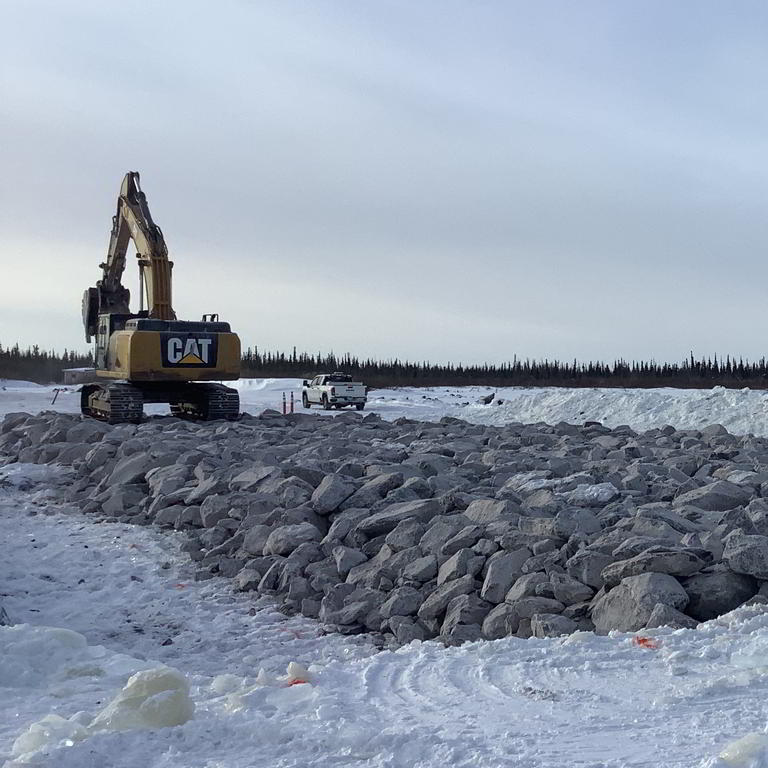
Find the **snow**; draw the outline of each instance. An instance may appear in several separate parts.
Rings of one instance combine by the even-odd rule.
[[[192,566],[178,550],[179,535],[140,527],[97,522],[55,502],[52,493],[69,478],[65,471],[21,464],[0,468],[0,479],[14,477],[14,483],[0,482],[0,545],[4,554],[2,600],[16,626],[0,627],[0,757],[8,768],[24,766],[59,768],[213,768],[362,766],[366,767],[551,768],[633,768],[643,766],[718,768],[768,768],[768,615],[761,606],[745,607],[695,630],[646,630],[650,642],[633,642],[634,636],[618,633],[602,637],[583,632],[559,639],[508,639],[447,649],[435,643],[415,643],[395,651],[379,650],[366,638],[322,634],[316,621],[280,614],[271,600],[235,593],[225,578],[194,582]]]
[[[681,429],[698,429],[717,422],[736,434],[768,435],[768,391],[746,389],[736,390],[717,387],[702,390],[656,389],[489,388],[472,386],[466,387],[416,388],[412,387],[371,390],[366,408],[389,420],[404,417],[435,421],[447,415],[480,424],[497,425],[513,422],[544,422],[552,424],[562,421],[579,424],[592,420],[614,427],[625,423],[639,431],[670,424]],[[79,413],[78,387],[45,387],[24,382],[0,381],[0,415],[17,411],[36,413],[43,410]],[[301,411],[301,379],[243,379],[231,384],[239,389],[242,409],[256,414],[266,408],[281,410],[284,394],[288,405],[293,391],[296,410]],[[167,413],[167,406],[151,404],[144,408],[148,414]],[[479,398],[494,392],[497,398],[486,406],[478,402]],[[311,413],[327,416],[337,414],[313,406]]]
[[[179,549],[179,534],[97,521],[56,502],[57,488],[69,482],[71,471],[58,467],[17,464],[0,467],[0,545],[3,555],[1,605],[16,625],[0,627],[0,760],[7,766],[44,766],[54,768],[235,768],[297,766],[434,767],[607,768],[768,768],[768,615],[762,606],[745,607],[695,630],[647,630],[643,644],[623,633],[600,638],[586,632],[552,640],[510,638],[446,649],[435,643],[418,643],[393,651],[377,649],[369,638],[324,635],[316,621],[283,615],[270,599],[235,593],[225,578],[194,582],[194,569]],[[644,429],[670,424],[686,429],[721,423],[733,432],[768,435],[768,394],[746,390],[501,389],[495,395],[504,403],[478,404],[489,388],[380,389],[370,393],[368,409],[388,419],[459,417],[477,423],[595,421]],[[54,388],[7,381],[0,384],[0,412],[79,411],[77,388]],[[281,408],[283,392],[293,391],[300,411],[299,380],[255,379],[238,382],[244,409]],[[609,490],[585,483],[572,491],[587,503],[603,504]],[[547,487],[549,482],[532,473],[524,481],[532,487]],[[149,413],[163,413],[163,406],[148,406]]]

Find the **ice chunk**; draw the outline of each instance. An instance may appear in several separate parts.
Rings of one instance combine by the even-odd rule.
[[[768,764],[768,738],[765,734],[753,732],[730,744],[721,752],[719,766],[731,768],[765,768]]]
[[[94,719],[90,727],[91,731],[110,730],[125,730],[170,727],[180,725],[191,719],[194,713],[194,704],[189,696],[189,684],[183,674],[177,670],[169,667],[161,667],[139,672],[133,675],[119,694]]]
[[[70,746],[77,741],[81,741],[87,737],[88,733],[84,727],[76,721],[67,719],[55,714],[49,714],[39,721],[34,723],[15,740],[12,749],[13,757],[21,757],[45,747],[62,745]]]

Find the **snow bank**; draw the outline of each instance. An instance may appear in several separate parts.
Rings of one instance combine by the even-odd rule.
[[[592,419],[611,427],[626,424],[639,431],[668,425],[695,430],[718,422],[735,434],[768,435],[768,392],[748,389],[734,390],[721,387],[697,390],[682,390],[669,388],[645,389],[492,388],[472,386],[461,387],[417,388],[413,387],[371,390],[366,410],[378,413],[385,419],[392,420],[402,417],[438,421],[445,415],[480,424],[501,425],[513,422],[544,422],[552,424],[562,421],[579,424]],[[27,382],[12,382],[15,386],[0,390],[0,415],[16,411],[36,413],[45,409],[77,414],[80,410],[78,387],[63,388],[52,404],[56,387],[45,387]],[[242,409],[256,414],[268,408],[281,410],[283,393],[289,403],[293,391],[296,410],[301,411],[301,379],[257,378],[227,383],[239,389]],[[148,415],[167,414],[168,408],[163,404],[148,404],[144,410]],[[479,398],[495,392],[496,398],[486,406],[478,402]],[[330,418],[337,413],[312,408],[312,413]]]
[[[768,392],[745,389],[737,390],[716,387],[706,390],[686,390],[668,388],[650,389],[579,389],[545,388],[540,389],[508,388],[497,390],[497,399],[503,400],[502,405],[492,404],[485,406],[474,403],[458,409],[462,417],[472,422],[497,425],[512,422],[544,422],[553,424],[559,421],[580,424],[588,420],[598,421],[611,427],[627,424],[637,430],[644,430],[669,424],[682,429],[699,429],[710,424],[721,423],[733,433],[768,435]]]

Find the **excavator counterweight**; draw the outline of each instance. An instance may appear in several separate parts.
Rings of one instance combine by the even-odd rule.
[[[212,419],[221,418],[234,419],[239,415],[239,398],[236,390],[216,382],[238,380],[240,371],[240,341],[227,322],[213,321],[208,314],[200,321],[178,321],[172,305],[172,266],[162,232],[153,220],[137,172],[128,172],[122,182],[106,260],[100,266],[102,275],[96,286],[86,289],[83,298],[83,319],[87,341],[95,340],[95,374],[104,382],[85,385],[81,390],[81,408],[83,413],[115,423],[141,420],[144,402],[169,403],[172,414],[187,418]],[[129,291],[122,283],[129,243],[134,243],[139,270],[140,306],[138,313],[131,313]]]

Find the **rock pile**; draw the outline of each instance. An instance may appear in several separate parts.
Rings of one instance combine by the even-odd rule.
[[[267,411],[235,422],[192,423],[169,417],[152,418],[139,425],[108,425],[61,413],[11,414],[0,424],[0,462],[62,463],[76,470],[67,496],[85,512],[125,522],[155,525],[186,532],[184,549],[198,564],[201,579],[217,574],[233,578],[238,589],[274,595],[290,610],[317,618],[332,631],[385,633],[399,643],[437,637],[450,645],[481,638],[552,636],[580,630],[630,631],[663,625],[689,627],[746,603],[768,600],[768,440],[751,436],[736,437],[717,424],[700,431],[679,431],[670,426],[638,434],[628,427],[606,428],[597,423],[484,427],[446,418],[435,424],[402,419],[389,423],[372,414],[345,413],[333,418]]]

